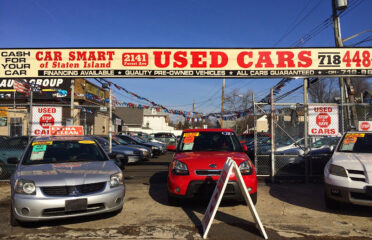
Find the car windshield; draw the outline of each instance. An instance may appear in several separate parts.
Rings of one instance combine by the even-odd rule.
[[[133,136],[132,138],[139,142],[140,143],[145,143],[145,141],[141,138],[138,136]]]
[[[234,133],[228,131],[204,132],[191,132],[183,133],[181,140],[178,146],[178,150],[183,152],[184,151],[224,151],[239,152],[243,151],[240,143]]]
[[[342,141],[338,150],[339,152],[343,152],[364,153],[372,153],[372,133],[346,133]]]
[[[101,148],[97,145],[95,141],[89,140],[85,140],[55,141],[42,141],[38,142],[36,139],[29,147],[22,162],[23,165],[40,164],[54,163],[75,162],[105,161],[108,160]]]

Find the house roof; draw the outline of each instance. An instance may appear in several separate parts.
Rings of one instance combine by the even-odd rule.
[[[159,111],[159,112],[152,108],[148,108],[150,109],[144,109],[144,115],[149,116],[165,116],[169,114],[164,113],[164,111],[163,110]]]
[[[134,108],[126,107],[117,107],[114,113],[121,119],[123,120],[125,126],[126,125],[140,125],[140,127],[143,123],[143,109]]]

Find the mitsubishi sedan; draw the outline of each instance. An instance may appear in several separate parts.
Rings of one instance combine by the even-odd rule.
[[[90,137],[40,137],[32,140],[27,147],[20,160],[16,158],[9,158],[8,163],[18,163],[17,168],[11,179],[11,199],[10,220],[11,226],[16,226],[23,222],[29,222],[64,218],[89,215],[108,212],[120,212],[123,207],[125,191],[122,172],[113,160],[112,162],[102,148]]]

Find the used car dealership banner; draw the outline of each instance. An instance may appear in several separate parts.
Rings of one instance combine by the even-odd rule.
[[[0,78],[45,77],[114,77],[122,78],[127,77],[132,78],[137,77],[146,78],[150,77],[163,78],[169,77],[174,78],[186,77],[201,78],[270,78],[293,77],[311,77],[322,76],[326,77],[337,76],[359,76],[363,77],[372,76],[372,48],[304,48],[282,49],[195,49],[185,48],[181,49],[149,48],[113,48],[91,49],[0,49]]]

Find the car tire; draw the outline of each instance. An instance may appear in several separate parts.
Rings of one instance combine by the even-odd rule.
[[[257,191],[256,193],[250,194],[250,196],[254,205],[256,205],[257,201]]]
[[[122,170],[124,170],[126,165],[127,165],[128,160],[127,159],[124,155],[120,154],[117,154],[115,157],[115,162],[118,167]]]
[[[325,199],[325,205],[327,209],[334,210],[340,209],[341,204],[340,202],[330,198],[325,194],[324,201]]]
[[[15,218],[14,215],[13,211],[13,207],[11,204],[10,211],[10,224],[12,227],[16,227],[21,225],[20,221]]]
[[[177,198],[173,196],[168,192],[168,204],[171,206],[179,206],[180,204],[180,199]]]
[[[8,177],[9,173],[8,175],[8,171],[4,163],[2,162],[0,162],[0,179],[6,179],[4,178]]]

